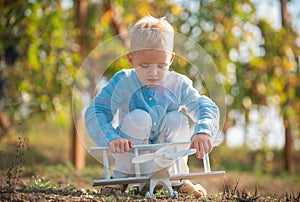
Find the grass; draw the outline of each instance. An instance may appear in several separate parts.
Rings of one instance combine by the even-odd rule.
[[[31,196],[30,200],[37,199],[34,197],[39,196],[39,199],[49,199],[57,201],[70,201],[68,200],[81,201],[196,201],[239,201],[243,202],[262,201],[300,201],[300,192],[297,193],[293,192],[288,192],[284,195],[278,195],[274,194],[269,196],[265,196],[259,192],[257,188],[252,191],[239,187],[239,181],[232,187],[224,184],[222,192],[211,194],[207,195],[209,196],[197,198],[180,193],[178,199],[174,199],[167,197],[167,192],[163,190],[157,190],[154,198],[146,200],[142,196],[130,191],[116,195],[107,195],[100,192],[102,191],[95,189],[90,189],[78,188],[72,184],[67,184],[67,186],[62,186],[57,182],[41,177],[34,177],[27,183],[25,185],[23,189],[18,189],[17,192],[9,193],[10,199],[16,200],[21,197],[27,197]],[[8,196],[4,191],[0,189],[0,200],[5,200]]]

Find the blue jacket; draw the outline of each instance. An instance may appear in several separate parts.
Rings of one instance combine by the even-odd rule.
[[[188,77],[172,71],[169,71],[164,81],[159,85],[149,88],[142,83],[138,78],[134,69],[124,69],[115,74],[101,91],[91,102],[85,113],[85,124],[90,136],[98,146],[107,146],[110,141],[119,137],[119,128],[112,125],[112,121],[116,115],[120,122],[126,114],[131,111],[137,109],[142,109],[149,113],[152,119],[153,124],[149,142],[155,142],[157,137],[161,121],[165,114],[171,111],[179,111],[184,108],[186,114],[195,122],[195,129],[193,135],[200,133],[205,133],[212,136],[217,135],[219,126],[219,109],[213,101],[207,97],[199,95],[199,92],[192,86],[192,82]]]

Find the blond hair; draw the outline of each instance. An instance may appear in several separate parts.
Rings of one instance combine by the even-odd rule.
[[[155,18],[149,15],[147,15],[136,23],[133,27],[131,31],[130,42],[130,52],[145,49],[156,49],[171,52],[173,51],[174,41],[174,30],[172,26],[168,23],[165,17],[159,18]]]

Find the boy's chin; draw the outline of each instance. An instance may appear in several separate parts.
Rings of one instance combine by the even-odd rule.
[[[158,84],[147,84],[146,86],[149,88],[157,85]]]
[[[145,85],[149,88],[152,87],[153,87],[159,84],[153,83],[150,84]]]

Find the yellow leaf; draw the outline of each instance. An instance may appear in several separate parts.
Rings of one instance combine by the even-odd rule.
[[[291,61],[286,58],[284,58],[282,62],[282,65],[285,70],[288,71],[294,70],[295,66],[295,64]]]
[[[185,67],[187,63],[186,62],[186,61],[180,58],[178,58],[178,63],[180,67]]]
[[[293,86],[296,86],[297,85],[299,81],[298,82],[299,78],[295,75],[293,74],[289,74],[291,75],[288,75],[287,79],[289,84]]]
[[[182,9],[179,5],[173,5],[171,8],[171,12],[175,15],[177,16],[181,13]]]
[[[28,60],[31,66],[34,70],[40,70],[40,65],[38,57],[38,45],[36,43],[32,43],[29,48],[28,51]]]
[[[286,93],[282,92],[279,96],[280,96],[280,103],[286,103],[288,97],[287,97]]]
[[[263,94],[265,94],[267,89],[266,85],[263,83],[258,83],[257,85],[257,89],[258,93]]]
[[[152,13],[153,11],[152,12],[152,8],[150,5],[149,7],[149,3],[145,1],[143,1],[139,3],[138,6],[139,10],[138,8],[137,11],[140,16],[144,16]]]
[[[284,87],[284,86],[281,81],[280,81],[277,79],[273,79],[271,82],[273,87],[276,91],[281,93],[282,91],[283,93]]]
[[[105,12],[103,16],[102,16],[100,21],[101,25],[105,25],[109,23],[111,21],[112,17],[112,12],[113,11],[109,10]]]

